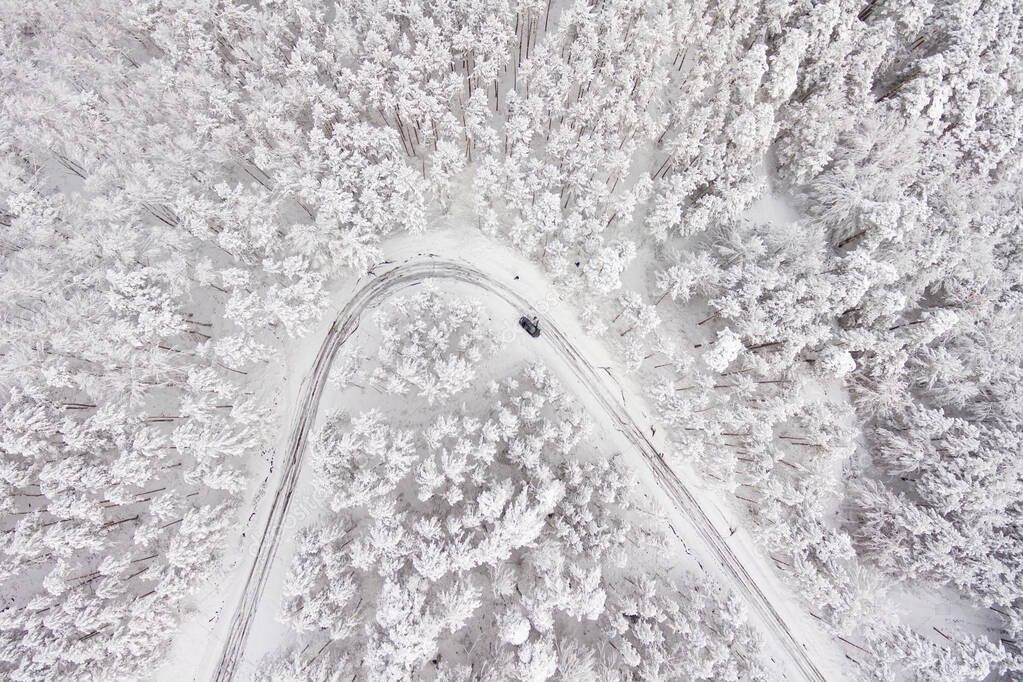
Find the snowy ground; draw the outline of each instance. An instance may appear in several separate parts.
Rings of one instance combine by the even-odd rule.
[[[540,269],[471,229],[432,231],[428,237],[407,237],[390,241],[385,248],[385,260],[423,259],[420,254],[435,253],[470,263],[530,302],[543,319],[556,320],[561,331],[593,366],[603,369],[624,401],[627,412],[639,426],[644,424],[653,447],[664,448],[662,433],[641,397],[642,391],[612,359],[600,342],[590,339],[579,326],[573,307],[549,284]],[[222,580],[201,592],[166,665],[156,675],[156,679],[180,680],[189,669],[194,680],[209,680],[215,672],[230,625],[232,612],[241,595],[249,565],[258,552],[257,544],[272,505],[272,493],[280,485],[281,465],[270,460],[252,475],[263,482],[250,502],[255,510],[231,540]],[[716,490],[700,488],[698,477],[687,468],[672,464],[676,474],[689,487],[714,526],[790,629],[799,645],[806,648],[824,679],[842,679],[843,654],[835,643],[822,634],[757,549],[751,536],[740,525],[741,515]],[[311,490],[308,469],[300,472],[277,552],[234,679],[249,679],[260,656],[287,643],[288,632],[274,618],[295,530],[313,521],[323,508]],[[607,421],[596,424],[599,437],[592,439],[610,455],[621,451],[640,476],[640,488],[650,497],[644,506],[660,513],[680,539],[678,559],[696,572],[709,571],[711,576],[734,588],[712,557],[708,557],[697,533],[663,492],[624,433]],[[510,363],[539,359],[549,365],[566,388],[578,398],[593,418],[602,411],[564,360],[543,337],[534,342],[515,325],[520,312],[496,296],[475,287],[453,285],[468,296],[484,304],[499,335],[509,343],[502,361]],[[279,396],[288,425],[318,346],[330,328],[335,313],[366,279],[340,281],[334,291],[330,311],[307,336],[290,347]],[[316,419],[339,407],[366,408],[368,396],[354,388],[339,394],[328,387]],[[766,652],[775,662],[777,679],[801,679],[774,639],[768,635]],[[282,428],[275,453],[283,452],[288,430]],[[370,333],[361,329],[351,342],[371,341]]]
[[[590,337],[580,327],[574,306],[551,285],[541,270],[509,249],[470,229],[442,229],[423,237],[392,239],[386,246],[383,270],[407,260],[422,260],[434,254],[471,264],[528,301],[543,319],[556,320],[558,327],[593,367],[602,368],[633,420],[647,429],[646,435],[657,450],[668,455],[663,436],[635,378],[617,363],[601,342]],[[213,679],[229,631],[232,612],[241,597],[247,571],[258,551],[258,542],[282,474],[279,461],[288,437],[288,429],[282,427],[272,456],[253,465],[253,479],[261,482],[249,501],[251,512],[232,538],[221,579],[200,593],[166,664],[154,675],[157,680],[180,680],[188,670],[193,680]],[[805,647],[823,679],[842,679],[851,674],[845,654],[857,651],[827,636],[771,565],[743,525],[744,513],[716,488],[703,485],[700,476],[673,457],[670,466],[692,492],[720,536],[724,538],[800,646]],[[235,679],[249,679],[262,655],[290,643],[292,634],[275,620],[281,585],[297,529],[314,521],[324,508],[310,486],[310,470],[301,470],[276,556],[235,673]],[[612,423],[600,420],[590,445],[610,456],[620,452],[640,475],[640,490],[648,499],[641,505],[662,517],[667,529],[678,536],[678,562],[697,573],[705,572],[729,587],[735,588],[707,552],[694,527],[664,493],[648,466],[644,465],[634,444]],[[602,410],[565,361],[544,338],[533,341],[515,324],[521,313],[501,298],[472,285],[443,283],[442,287],[482,303],[499,337],[507,343],[499,362],[488,369],[501,377],[506,367],[531,360],[543,360],[596,421]],[[305,377],[309,376],[312,361],[336,314],[357,289],[368,282],[369,275],[337,282],[328,311],[311,332],[290,347],[277,398],[284,407],[282,425],[291,424]],[[989,629],[989,618],[939,592],[894,594],[908,622],[922,632],[936,631],[950,621],[977,633]],[[328,383],[312,432],[327,413],[340,408],[361,410],[376,406],[392,410],[376,391],[353,388],[339,392]],[[766,652],[778,679],[803,679],[774,637],[766,637]],[[345,347],[373,347],[371,324],[363,324]]]

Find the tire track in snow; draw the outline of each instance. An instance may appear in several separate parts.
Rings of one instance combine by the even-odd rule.
[[[240,598],[234,611],[214,675],[216,682],[231,682],[245,651],[246,642],[276,556],[285,521],[300,472],[306,446],[332,362],[338,351],[358,328],[361,316],[400,290],[430,279],[450,279],[477,286],[499,297],[520,312],[534,311],[534,307],[523,297],[474,267],[428,254],[422,254],[415,260],[410,259],[377,276],[371,269],[372,280],[357,290],[335,319],[316,356],[312,367],[302,382],[285,454],[284,470]],[[690,491],[665,462],[653,444],[629,413],[624,401],[617,398],[597,371],[550,320],[544,320],[543,335],[597,402],[609,420],[638,450],[661,488],[691,524],[704,545],[703,552],[716,560],[735,592],[741,596],[789,658],[793,667],[809,680],[824,681],[806,648],[797,641],[783,618],[736,555]]]

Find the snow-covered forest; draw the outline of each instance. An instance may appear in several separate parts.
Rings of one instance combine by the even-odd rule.
[[[985,680],[1023,676],[1023,60],[1023,5],[1007,0],[161,0],[0,0],[0,627],[0,678],[12,680],[378,680]],[[517,322],[535,316],[537,339]]]

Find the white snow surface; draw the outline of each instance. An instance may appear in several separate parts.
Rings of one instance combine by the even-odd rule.
[[[220,579],[209,584],[191,600],[192,607],[163,666],[154,673],[154,680],[213,679],[236,607],[283,472],[279,463],[301,390],[319,346],[344,303],[373,273],[341,280],[332,289],[330,306],[308,334],[288,348],[278,398],[284,408],[275,448],[268,461],[252,463],[253,481],[260,481],[247,501],[252,511],[227,541]],[[667,453],[665,435],[642,396],[644,391],[598,340],[583,332],[573,303],[553,286],[540,269],[509,248],[486,237],[473,228],[444,226],[424,236],[397,237],[384,244],[384,262],[370,270],[438,256],[473,266],[528,301],[542,320],[555,320],[565,336],[593,366],[603,369],[634,421],[648,429],[649,440],[659,452]],[[613,423],[598,420],[602,412],[561,357],[543,338],[532,340],[516,324],[521,311],[480,288],[461,285],[443,285],[483,304],[499,337],[508,344],[502,354],[506,362],[542,360],[597,424],[590,446],[601,448],[610,456],[620,452],[639,477],[639,489],[647,498],[645,507],[660,513],[679,539],[677,559],[681,565],[707,575],[733,590],[734,586],[708,552],[689,519],[685,518],[660,488],[636,448]],[[704,485],[697,473],[672,456],[670,468],[685,483],[720,534],[826,680],[846,679],[847,666],[840,647],[800,605],[799,599],[779,577],[742,524],[743,515],[720,490]],[[302,467],[270,574],[234,677],[249,680],[263,656],[289,643],[291,632],[276,620],[281,587],[298,529],[315,521],[325,507],[311,486],[311,467]],[[752,608],[749,615],[765,635],[765,662],[773,679],[805,679]],[[370,407],[363,392],[353,388],[338,392],[328,381],[312,433],[327,413],[343,408],[359,411]],[[361,328],[350,344],[366,343]]]

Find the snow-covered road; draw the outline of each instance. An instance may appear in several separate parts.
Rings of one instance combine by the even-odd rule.
[[[359,326],[361,316],[401,290],[431,279],[448,279],[479,287],[503,300],[525,314],[536,307],[498,279],[471,265],[425,253],[401,262],[384,261],[369,272],[369,281],[358,288],[338,315],[322,343],[309,373],[303,378],[283,459],[283,471],[240,597],[233,611],[214,676],[217,681],[231,681],[245,652],[246,641],[276,555],[304,457],[304,453],[334,357]],[[593,365],[550,319],[543,318],[541,342],[549,344],[604,413],[600,416],[622,433],[638,452],[665,494],[688,521],[701,545],[691,549],[716,562],[729,587],[744,599],[755,621],[772,641],[772,649],[787,656],[781,666],[809,680],[824,680],[812,653],[795,635],[772,597],[762,592],[753,547],[728,542],[714,524],[698,499],[666,463],[628,406],[625,392],[609,371]]]

